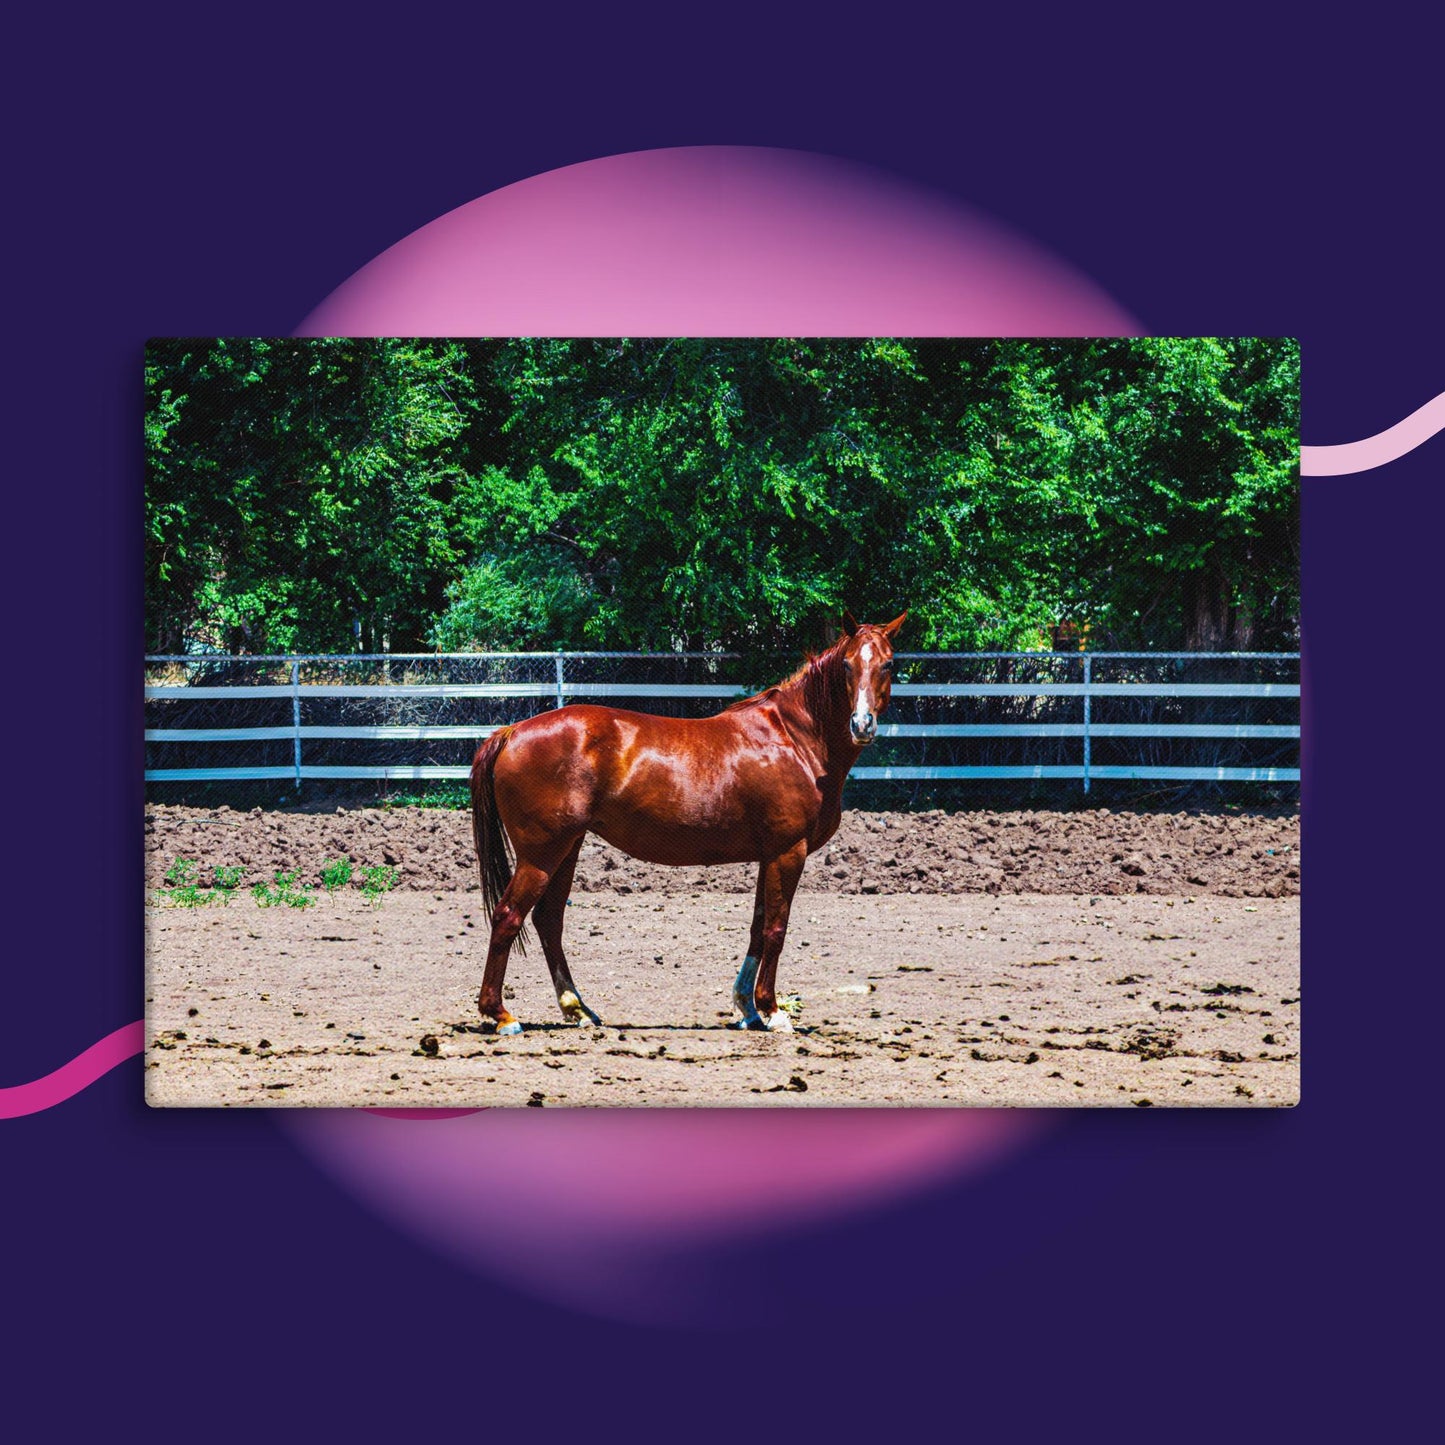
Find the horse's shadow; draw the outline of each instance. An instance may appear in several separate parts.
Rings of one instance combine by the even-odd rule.
[[[576,1025],[562,1021],[524,1022],[522,1038],[531,1033],[582,1038],[601,1033],[616,1032],[695,1034],[722,1032],[739,1035],[748,1034],[766,1034],[767,1030],[745,1030],[733,1028],[725,1022],[699,1024],[622,1022],[608,1020],[601,1025]],[[449,1026],[452,1035],[476,1036],[491,1039],[514,1038],[518,1035],[500,1036],[478,1024],[454,1023]],[[792,1035],[806,1036],[816,1032],[817,1025],[803,1025],[794,1023]],[[787,1034],[775,1034],[774,1037],[786,1038]]]

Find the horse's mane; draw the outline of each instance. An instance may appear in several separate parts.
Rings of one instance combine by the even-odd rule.
[[[805,706],[814,719],[821,720],[826,716],[833,701],[840,692],[843,679],[843,652],[846,639],[841,638],[818,654],[808,650],[801,665],[784,680],[730,705],[725,711],[741,710],[757,706],[783,691],[801,687]]]

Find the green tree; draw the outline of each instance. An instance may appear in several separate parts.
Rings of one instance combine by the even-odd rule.
[[[458,513],[457,495],[464,481],[451,452],[473,416],[474,398],[465,352],[456,342],[223,340],[153,342],[147,351],[147,632],[151,649],[175,650],[195,641],[230,650],[345,649],[359,625],[365,644],[420,645],[472,533]]]
[[[147,354],[147,627],[152,647],[347,648],[359,620],[363,647],[787,648],[828,638],[843,608],[881,617],[912,608],[907,646],[968,649],[1045,647],[1069,623],[1099,646],[1236,648],[1292,644],[1298,612],[1298,349],[1291,341],[1243,340],[614,339],[477,341],[182,341],[155,343]]]

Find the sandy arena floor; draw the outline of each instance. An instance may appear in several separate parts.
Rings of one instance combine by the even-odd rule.
[[[1291,1105],[1299,1100],[1299,897],[1139,893],[801,892],[795,902],[778,990],[801,997],[793,1036],[729,1031],[731,983],[745,946],[752,899],[748,893],[574,893],[565,937],[573,974],[605,1028],[564,1027],[536,941],[509,966],[510,1008],[527,1025],[524,1035],[500,1040],[477,1031],[476,998],[486,942],[479,893],[397,891],[373,908],[352,891],[320,897],[311,909],[261,908],[240,891],[226,907],[177,908],[148,893],[147,1098],[154,1105],[362,1105],[376,1107],[671,1105]]]

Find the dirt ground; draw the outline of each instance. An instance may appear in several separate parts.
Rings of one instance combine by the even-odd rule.
[[[147,1099],[154,1105],[364,1105],[382,1108],[505,1105],[1291,1105],[1299,1100],[1298,898],[1267,896],[1269,887],[1298,880],[1250,855],[1271,835],[1297,857],[1297,829],[1280,822],[1277,834],[1213,825],[1197,829],[1215,863],[1139,849],[1147,870],[1169,864],[1174,878],[1221,869],[1218,891],[1140,892],[1159,875],[1104,866],[1132,824],[1122,819],[1090,863],[1120,888],[1013,890],[1005,867],[994,894],[938,886],[938,876],[980,866],[931,854],[891,818],[881,839],[852,817],[848,846],[868,846],[869,857],[796,900],[779,978],[780,993],[799,996],[793,1035],[729,1031],[731,983],[746,943],[752,895],[690,885],[694,870],[648,870],[680,880],[574,894],[566,931],[569,956],[581,992],[606,1026],[563,1026],[536,941],[508,970],[512,1010],[527,1026],[521,1037],[483,1037],[475,1025],[486,925],[477,891],[401,889],[372,907],[353,891],[321,896],[312,908],[262,907],[240,892],[226,906],[180,907],[148,892]],[[1038,828],[995,819],[989,836],[1013,840],[1014,878],[1046,877],[1053,860],[1072,869],[1073,849],[1033,855]],[[403,865],[419,840],[456,850],[452,816],[418,819],[395,848]],[[266,868],[293,843],[283,825],[265,853],[242,829],[243,846]],[[235,849],[187,852],[209,864],[245,861]],[[185,829],[161,832],[172,852]],[[892,844],[898,863],[879,857]]]
[[[1072,812],[845,812],[841,827],[822,855],[809,861],[800,887],[811,892],[882,894],[1212,894],[1225,897],[1286,898],[1300,893],[1299,816],[1126,812],[1097,809]],[[431,892],[477,889],[477,867],[467,812],[425,808],[239,811],[163,806],[148,807],[145,816],[146,885],[154,890],[178,857],[246,868],[245,887],[280,870],[298,870],[302,882],[317,883],[323,859],[344,858],[358,866],[395,865],[401,889]],[[755,869],[743,866],[702,869],[650,868],[589,837],[579,861],[576,891],[670,896],[753,892]]]

